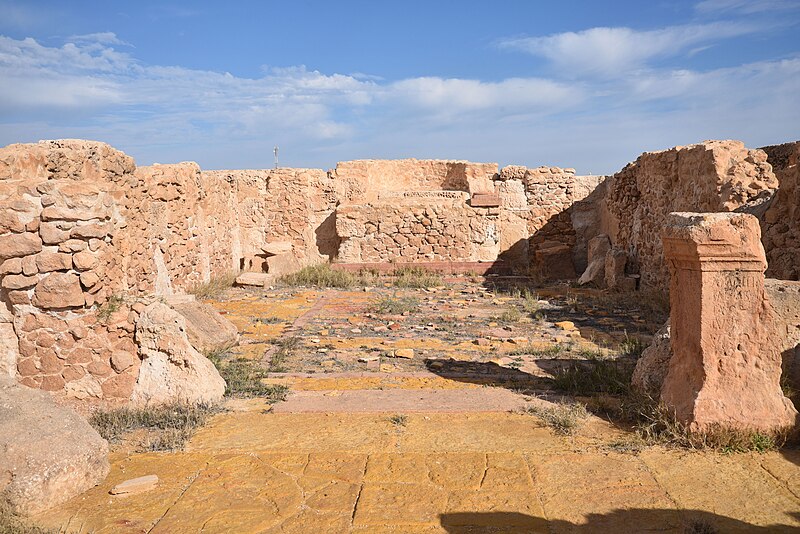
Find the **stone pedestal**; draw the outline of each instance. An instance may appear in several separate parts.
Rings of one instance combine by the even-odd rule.
[[[770,431],[794,425],[798,414],[789,400],[783,396],[780,388],[781,356],[775,340],[769,335],[772,312],[764,292],[765,253],[761,244],[758,220],[753,215],[733,213],[671,213],[663,235],[664,256],[670,270],[671,340],[673,353],[661,395],[662,400],[674,411],[678,419],[698,431],[717,425]]]

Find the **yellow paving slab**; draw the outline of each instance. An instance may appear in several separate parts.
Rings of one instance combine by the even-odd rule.
[[[797,464],[784,464],[780,469],[784,474],[777,478],[761,466],[762,457],[756,453],[725,455],[713,453],[663,451],[659,449],[651,449],[641,452],[641,458],[658,482],[680,508],[688,510],[703,510],[755,525],[768,527],[776,532],[800,532],[800,503],[796,497],[781,480],[797,479],[800,468]],[[726,531],[735,532],[747,532],[748,526],[729,525]]]
[[[367,482],[363,487],[353,519],[353,525],[358,526],[381,526],[385,525],[406,526],[439,526],[439,515],[446,505],[447,501],[447,491],[435,485],[423,483],[375,483]]]
[[[405,429],[400,435],[397,448],[398,452],[489,452],[556,451],[567,450],[571,447],[567,439],[555,436],[532,416],[509,413],[469,413],[454,415],[430,413],[432,414],[410,414]]]
[[[303,490],[291,476],[271,466],[256,455],[216,456],[194,481],[177,502],[173,504],[151,532],[158,533],[223,532],[232,525],[244,532],[258,532],[277,525],[287,518],[298,513],[304,500]]]
[[[240,413],[218,415],[205,427],[199,430],[186,449],[190,451],[275,451],[314,452],[318,451],[367,452],[390,450],[394,447],[397,435],[388,419],[379,415],[325,414],[265,414],[258,410]]]
[[[595,532],[644,532],[645,528],[660,531],[676,531],[681,526],[674,512],[675,505],[666,491],[661,488],[644,463],[637,456],[629,455],[593,453],[568,453],[550,456],[527,455],[528,463],[542,497],[542,505],[556,532],[572,532],[582,526],[591,526]],[[618,518],[613,515],[614,510],[627,509],[628,517]]]
[[[202,472],[212,457],[207,454],[190,454],[148,453],[129,456],[112,455],[112,469],[105,481],[96,487],[58,507],[48,511],[35,518],[36,522],[44,527],[58,529],[73,533],[86,533],[147,532],[156,524]],[[144,493],[127,496],[112,496],[109,492],[115,485],[130,479],[153,474],[159,476],[159,482],[155,489]]]
[[[765,454],[759,456],[762,467],[772,476],[783,484],[796,497],[800,499],[800,450],[787,449],[777,452],[772,452]]]

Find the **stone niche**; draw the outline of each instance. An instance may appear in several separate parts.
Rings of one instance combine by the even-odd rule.
[[[674,411],[677,418],[696,430],[706,430],[716,425],[770,431],[791,427],[796,423],[797,413],[790,400],[783,396],[780,386],[781,366],[781,347],[773,333],[773,311],[765,295],[764,274],[767,265],[760,237],[759,221],[753,215],[734,213],[671,213],[663,235],[664,255],[670,271],[671,341],[673,353],[663,385],[660,398]]]

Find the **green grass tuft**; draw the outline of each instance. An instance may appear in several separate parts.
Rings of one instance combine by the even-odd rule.
[[[553,429],[556,433],[564,435],[571,435],[583,425],[589,414],[585,405],[578,403],[558,403],[548,407],[531,406],[526,409],[527,413],[537,416],[549,427]]]
[[[435,272],[419,267],[403,267],[394,270],[392,274],[396,277],[394,281],[394,286],[404,288],[426,288],[437,287],[445,285],[442,276]]]
[[[347,271],[333,269],[329,263],[321,263],[316,265],[307,266],[295,273],[289,274],[281,277],[279,281],[289,286],[299,286],[347,289],[358,285],[359,281],[359,277]]]
[[[97,308],[96,317],[103,323],[108,322],[112,315],[118,311],[124,301],[123,297],[119,295],[111,295],[108,300]]]
[[[208,282],[195,284],[186,289],[188,293],[194,295],[197,299],[204,300],[217,298],[227,289],[233,286],[238,275],[234,270],[220,275],[212,276]]]
[[[398,315],[415,311],[419,305],[419,301],[417,298],[408,296],[404,297],[399,297],[394,294],[390,296],[385,296],[375,300],[372,307],[373,313],[382,314]]]
[[[629,362],[599,359],[595,354],[589,354],[587,361],[576,362],[563,369],[556,372],[552,382],[556,389],[576,395],[591,395],[597,393],[603,393],[623,395],[629,392],[633,368]]]
[[[267,378],[269,372],[255,361],[242,358],[231,358],[230,347],[222,347],[212,351],[208,351],[206,355],[217,368],[226,383],[226,396],[237,398],[264,398],[271,402],[283,401],[288,393],[288,387],[284,385],[270,384],[263,383],[263,379]],[[280,351],[287,349],[279,347],[275,354],[280,354],[282,358],[286,354]],[[293,341],[288,343],[297,343],[297,338],[288,338]]]

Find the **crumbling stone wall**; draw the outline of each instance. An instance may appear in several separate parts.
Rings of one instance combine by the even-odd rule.
[[[342,241],[337,258],[341,263],[438,262],[473,262],[485,257],[497,257],[497,228],[498,208],[473,208],[467,205],[468,194],[457,192],[442,192],[453,196],[452,200],[445,197],[399,197],[394,200],[385,200],[363,205],[347,205],[338,209],[336,215],[336,233]]]
[[[529,168],[509,165],[497,173],[495,165],[458,162],[405,160],[382,162],[369,160],[340,163],[332,174],[334,181],[343,180],[352,190],[341,197],[358,199],[340,206],[336,212],[336,232],[341,242],[336,260],[341,263],[414,262],[503,262],[516,271],[527,274],[532,267],[547,277],[564,278],[574,276],[572,257],[576,236],[569,209],[575,201],[588,194],[592,189],[576,185],[583,180],[574,176],[574,170],[549,167]],[[344,184],[337,184],[337,194],[342,194]]]
[[[565,169],[544,166],[534,169],[527,169],[524,176],[525,192],[528,203],[529,256],[532,273],[547,278],[563,279],[575,277],[575,270],[572,258],[572,252],[577,240],[569,209],[578,198],[576,188],[576,180],[573,169]]]
[[[337,243],[332,221],[326,222],[332,215],[336,205],[336,194],[329,174],[319,169],[276,169],[272,170],[242,170],[202,171],[202,175],[207,181],[218,184],[225,183],[229,185],[234,203],[229,219],[222,224],[234,228],[230,253],[240,270],[263,271],[265,256],[264,249],[268,244],[280,242],[291,244],[300,264],[322,261],[334,253]]]
[[[98,307],[104,305],[124,284],[124,265],[114,243],[125,224],[118,202],[133,179],[134,163],[131,158],[105,144],[75,140],[41,142],[33,145],[11,145],[0,150],[0,280],[4,333],[8,334],[12,324],[18,353],[14,356],[12,344],[5,342],[6,362],[16,355],[15,371],[23,384],[48,390],[64,390],[78,398],[107,396],[124,398],[129,395],[135,380],[138,360],[132,334],[136,313],[121,305],[98,320]]]
[[[769,200],[779,185],[764,151],[756,149],[747,149],[740,141],[707,141],[699,144],[675,147],[664,151],[644,153],[635,161],[608,179],[605,206],[610,216],[606,231],[615,247],[621,247],[628,255],[628,270],[640,273],[642,286],[668,288],[668,272],[664,263],[660,233],[670,212],[716,212],[749,211]]]
[[[234,270],[232,258],[235,229],[228,222],[235,218],[236,207],[231,184],[202,176],[199,166],[191,161],[172,165],[156,165],[137,168],[134,174],[136,181],[126,192],[124,199],[124,211],[126,230],[118,241],[118,248],[125,252],[127,289],[143,293],[150,292],[165,295],[183,291],[195,285],[209,280],[212,274]]]
[[[779,189],[762,219],[762,238],[768,262],[767,276],[787,280],[800,280],[800,164],[800,141],[763,148],[779,182]]]

